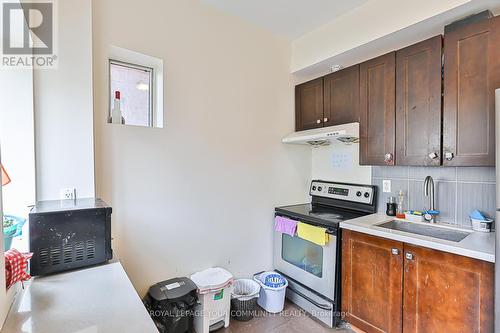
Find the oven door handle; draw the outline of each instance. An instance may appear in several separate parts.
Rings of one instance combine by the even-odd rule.
[[[325,233],[331,235],[335,235],[335,236],[337,235],[337,231],[333,229],[327,228],[329,229],[326,229]]]
[[[298,295],[322,310],[331,311],[333,310],[333,307],[325,304],[321,304],[317,302],[311,298],[296,290],[291,291],[295,293]]]

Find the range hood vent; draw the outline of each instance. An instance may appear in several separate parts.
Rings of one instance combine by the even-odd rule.
[[[282,139],[282,143],[295,144],[300,144],[309,145],[317,147],[322,146],[326,146],[335,143],[339,143],[350,144],[359,142],[359,123],[352,123],[321,128],[296,132],[288,135]]]

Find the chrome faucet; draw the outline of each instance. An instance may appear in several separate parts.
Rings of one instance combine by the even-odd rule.
[[[432,177],[431,176],[427,176],[424,181],[424,195],[425,197],[429,197],[429,210],[435,210],[434,188],[434,182]],[[433,223],[435,222],[435,218],[432,218],[429,222]]]

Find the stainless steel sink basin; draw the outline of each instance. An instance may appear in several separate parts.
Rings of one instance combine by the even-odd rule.
[[[446,228],[428,225],[417,224],[417,223],[394,220],[392,221],[377,225],[377,226],[388,229],[432,237],[436,238],[455,242],[459,242],[469,235],[470,233],[464,231],[460,231]]]

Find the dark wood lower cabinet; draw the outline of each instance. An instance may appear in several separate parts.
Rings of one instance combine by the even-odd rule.
[[[403,243],[354,232],[347,230],[343,230],[342,239],[342,310],[346,315],[345,319],[357,327],[367,332],[401,332],[402,326],[402,311]]]
[[[344,319],[368,333],[392,332],[415,333],[493,333],[494,314],[493,309],[494,265],[483,261],[385,239],[347,230],[342,230],[342,301],[341,308],[345,315]]]
[[[493,333],[494,314],[493,309],[493,291],[494,265],[486,262],[448,253],[405,244],[405,255],[411,256],[413,259],[405,259],[404,270],[404,286],[403,333],[434,332]]]

